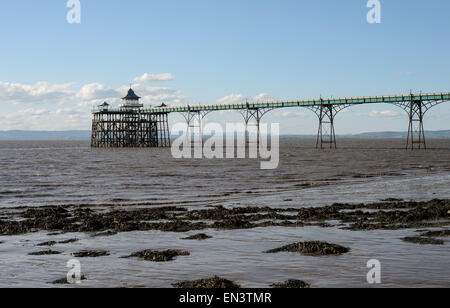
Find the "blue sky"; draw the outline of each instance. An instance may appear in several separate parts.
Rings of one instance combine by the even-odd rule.
[[[401,0],[382,0],[382,24],[369,24],[366,19],[368,9],[366,0],[312,0],[308,1],[294,0],[189,0],[127,0],[81,0],[81,24],[68,24],[66,0],[1,0],[0,5],[0,26],[2,30],[0,55],[0,129],[89,129],[91,106],[104,100],[117,104],[131,82],[147,105],[164,101],[172,105],[267,99],[296,99],[338,96],[378,95],[417,92],[450,92],[450,21],[448,17],[450,2],[446,0],[415,1]],[[402,110],[390,105],[371,105],[352,108],[337,117],[337,133],[407,129],[407,118]],[[317,129],[317,121],[311,111],[299,109],[274,111],[265,121],[280,122],[282,133],[314,133]],[[426,129],[449,129],[450,104],[441,104],[427,115]],[[221,120],[240,121],[237,115],[229,113],[210,116],[211,121]],[[147,72],[147,78],[138,78]],[[173,122],[181,119],[175,115]]]

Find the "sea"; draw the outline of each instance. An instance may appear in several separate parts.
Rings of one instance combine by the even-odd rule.
[[[419,201],[450,198],[450,139],[428,139],[428,150],[406,151],[404,139],[338,139],[338,150],[317,150],[313,139],[281,139],[280,144],[280,161],[278,169],[261,170],[259,159],[174,159],[169,149],[91,149],[88,141],[0,141],[0,211],[32,207],[86,205],[109,208],[178,206],[191,209],[221,206],[228,208],[253,206],[257,207],[288,208],[318,207],[341,203],[363,203],[376,202],[390,198]],[[315,287],[450,287],[450,243],[447,239],[444,245],[421,245],[403,242],[402,237],[418,235],[415,229],[398,230],[350,231],[339,228],[301,227],[297,228],[268,227],[245,230],[201,230],[214,238],[203,241],[186,241],[181,239],[199,232],[178,233],[155,231],[120,233],[114,236],[94,238],[89,234],[63,234],[51,237],[45,231],[15,236],[0,236],[0,287],[54,287],[50,282],[65,277],[68,271],[67,262],[73,259],[72,252],[93,249],[110,250],[110,256],[80,260],[82,272],[88,279],[80,284],[66,287],[170,287],[175,282],[205,278],[217,275],[234,281],[246,288],[268,287],[272,283],[295,279],[306,281]],[[351,252],[342,256],[322,257],[303,256],[295,253],[265,254],[261,252],[295,242],[312,240],[324,241],[351,247]],[[145,249],[183,249],[191,252],[190,256],[180,257],[171,262],[157,263],[119,257]],[[78,237],[78,243],[59,244],[53,248],[63,251],[62,255],[46,256],[29,256],[40,242],[51,240],[61,241]],[[374,286],[367,282],[368,260],[380,260],[382,283]]]

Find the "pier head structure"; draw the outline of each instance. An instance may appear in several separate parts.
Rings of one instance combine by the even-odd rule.
[[[111,109],[106,102],[93,111],[94,116],[92,131],[92,147],[170,147],[170,134],[168,122],[168,115],[172,113],[181,113],[185,118],[188,132],[195,131],[202,135],[202,122],[209,113],[217,111],[236,111],[241,113],[246,127],[246,138],[248,134],[248,126],[256,126],[258,134],[257,139],[259,143],[260,125],[262,118],[274,110],[285,108],[306,108],[314,112],[318,119],[318,131],[316,145],[318,149],[329,148],[333,149],[337,148],[335,125],[337,115],[344,109],[359,105],[370,104],[391,104],[403,109],[408,117],[409,121],[406,149],[427,149],[425,135],[424,116],[434,106],[450,101],[450,92],[440,93],[375,96],[340,98],[266,102],[262,103],[249,102],[238,104],[206,105],[169,107],[163,104],[159,107],[145,108],[139,103],[139,98],[131,88],[123,99],[124,103],[117,109]]]
[[[127,95],[122,98],[123,103],[116,109],[111,109],[108,103],[104,103],[93,110],[93,117],[91,141],[91,146],[95,148],[138,148],[161,147],[170,147],[170,137],[168,119],[168,113],[163,112],[153,113],[143,110],[143,105],[139,103],[140,97],[130,88]]]

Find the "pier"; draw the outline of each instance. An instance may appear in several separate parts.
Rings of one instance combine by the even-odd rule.
[[[131,147],[170,147],[170,131],[168,121],[169,114],[179,113],[184,116],[188,129],[202,134],[202,122],[207,115],[216,111],[236,111],[242,114],[246,129],[246,137],[248,126],[253,125],[257,127],[259,141],[259,129],[262,118],[271,111],[283,108],[306,108],[314,112],[318,119],[318,128],[316,148],[321,149],[327,148],[336,149],[337,145],[334,123],[339,112],[353,106],[367,104],[391,104],[403,109],[408,117],[409,121],[406,149],[427,149],[424,125],[424,116],[434,106],[450,101],[450,92],[442,93],[417,94],[378,96],[341,98],[283,101],[276,101],[261,103],[249,102],[238,104],[226,104],[168,107],[163,104],[159,107],[145,108],[139,102],[139,98],[131,88],[119,108],[110,108],[106,102],[93,110],[93,118],[91,147],[100,147],[124,148]]]
[[[91,146],[95,148],[107,148],[166,147],[170,147],[170,131],[168,121],[168,116],[169,112],[160,112],[156,113],[143,110],[143,105],[139,103],[139,98],[131,88],[127,95],[122,99],[124,103],[115,110],[109,108],[109,104],[105,102],[101,105],[93,112],[93,116]]]

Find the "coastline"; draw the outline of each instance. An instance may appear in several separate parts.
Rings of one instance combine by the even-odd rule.
[[[225,280],[243,287],[269,287],[287,281],[285,287],[293,286],[330,287],[339,285],[341,277],[330,280],[322,271],[327,272],[342,263],[348,265],[371,252],[367,248],[374,244],[375,254],[384,261],[394,252],[398,256],[404,246],[404,256],[399,258],[407,263],[414,262],[414,258],[406,258],[414,251],[421,251],[422,257],[432,257],[438,251],[444,251],[448,241],[450,222],[450,200],[432,200],[428,202],[417,202],[391,199],[371,204],[336,204],[325,207],[275,209],[264,207],[251,207],[228,209],[220,207],[192,210],[181,207],[141,208],[91,209],[87,207],[56,207],[20,209],[16,214],[0,211],[2,232],[0,248],[5,265],[14,267],[35,262],[47,262],[46,267],[58,260],[77,258],[84,264],[89,263],[81,286],[106,286],[111,287],[126,286],[137,279],[142,287],[165,287],[189,285],[189,281],[217,276],[215,280],[195,281],[197,287],[214,287],[218,280],[222,286]],[[313,254],[302,254],[280,247],[300,241],[330,245],[344,245],[350,251],[341,255],[328,255],[326,246]],[[61,281],[52,271],[38,277],[44,281],[36,282],[37,276],[28,283],[35,287],[51,286],[53,281]],[[342,282],[344,287],[351,287],[358,281],[353,268]],[[438,274],[433,270],[436,286],[445,286],[450,282],[444,272]],[[443,243],[411,243],[408,238],[427,240],[438,239]],[[122,268],[119,275],[125,275],[129,281],[117,280],[113,268],[118,265]],[[217,247],[223,245],[229,249],[233,247],[231,254],[218,254]],[[265,261],[258,265],[245,261],[253,255]],[[229,272],[228,263],[234,268],[245,268],[245,273]],[[389,251],[379,251],[387,242],[391,243]],[[145,276],[154,278],[162,284],[156,285]],[[403,286],[400,281],[391,281],[392,286]],[[104,271],[101,275],[95,268],[101,264]],[[251,246],[251,253],[246,249],[239,251],[244,245]],[[318,264],[327,264],[328,268],[317,268]],[[11,269],[1,268],[7,276]],[[272,254],[264,253],[281,246]],[[421,271],[419,277],[426,278],[427,274]],[[215,264],[215,272],[210,268],[209,264]],[[245,259],[236,255],[247,253]],[[137,271],[143,271],[138,276],[132,277]],[[8,278],[0,279],[0,286]],[[443,260],[430,266],[438,266]],[[152,257],[147,259],[148,253],[152,253]],[[410,280],[409,287],[415,283]],[[420,270],[411,268],[411,272]]]

